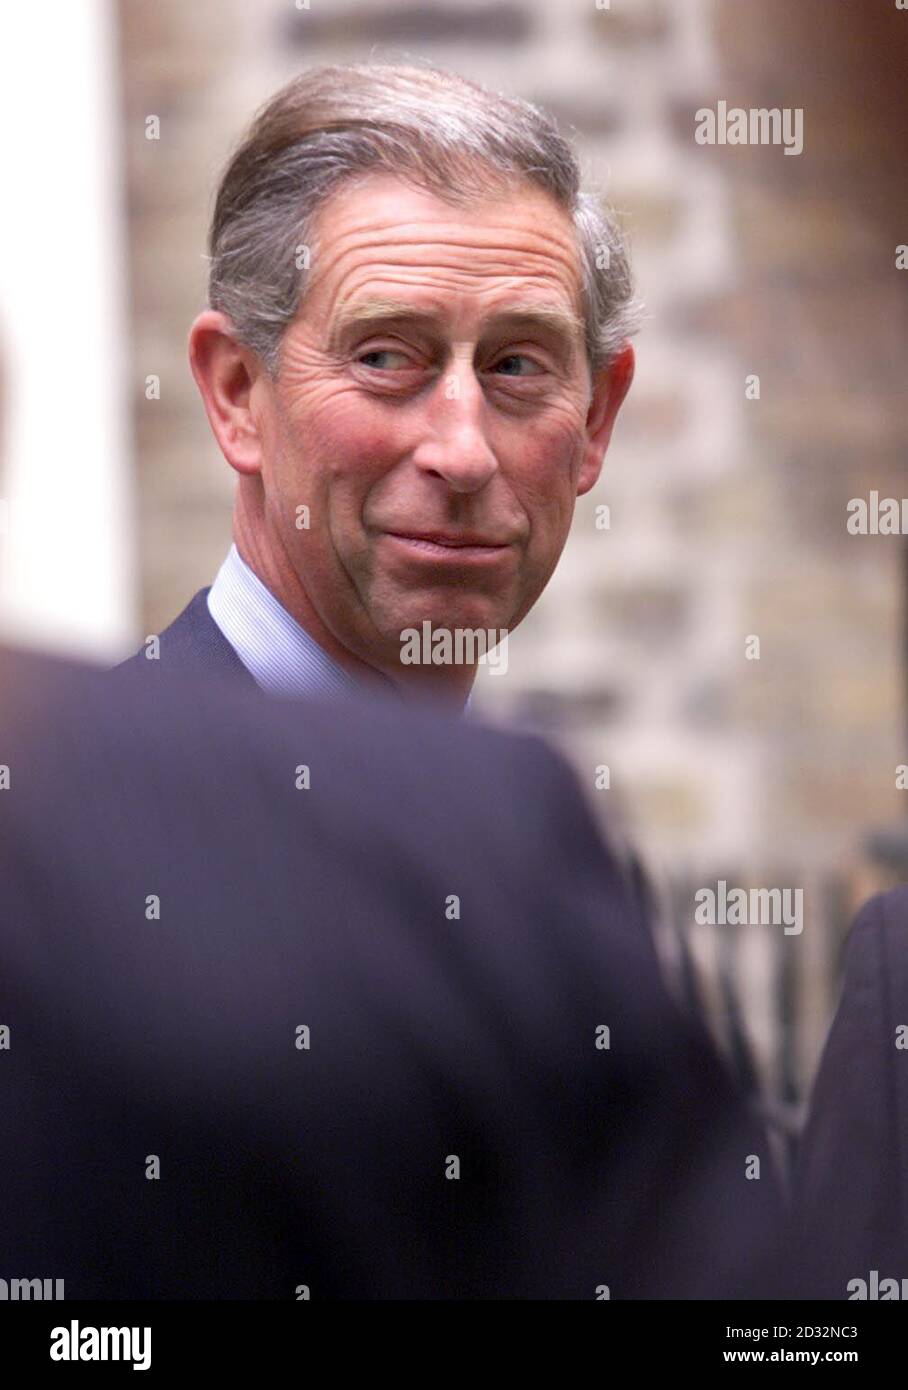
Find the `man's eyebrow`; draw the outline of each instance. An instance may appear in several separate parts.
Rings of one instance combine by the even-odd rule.
[[[418,322],[427,327],[438,327],[439,316],[435,310],[419,307],[405,301],[386,298],[373,298],[342,306],[332,325],[331,342],[334,347],[349,329],[394,322]],[[491,315],[485,327],[487,332],[502,328],[542,328],[556,333],[569,342],[584,337],[586,329],[583,319],[572,310],[554,305],[528,302],[511,305]]]
[[[585,336],[586,326],[582,318],[571,309],[555,305],[536,303],[509,305],[499,313],[492,315],[487,328],[505,327],[511,329],[525,326],[529,328],[541,327],[557,333],[568,341]]]
[[[419,308],[406,302],[385,298],[372,298],[342,305],[335,318],[331,330],[331,344],[334,348],[349,329],[397,321],[420,321],[428,325],[438,322],[435,311]]]

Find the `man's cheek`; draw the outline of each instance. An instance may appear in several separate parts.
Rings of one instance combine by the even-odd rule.
[[[551,487],[527,508],[530,518],[530,538],[526,556],[527,577],[543,584],[547,582],[556,567],[567,541],[573,516],[573,492]]]
[[[343,476],[333,479],[328,494],[324,532],[324,547],[341,566],[361,575],[372,571],[372,560],[370,538],[365,525],[364,513],[368,487],[368,479],[356,473],[347,473]]]
[[[523,432],[519,440],[512,440],[505,456],[513,456],[529,490],[538,490],[546,484],[557,485],[570,479],[572,472],[576,472],[584,453],[585,432],[580,419],[573,411],[558,410],[541,414],[534,420],[532,430]]]
[[[364,393],[361,387],[347,384],[331,383],[325,389],[311,391],[295,414],[295,429],[301,436],[306,435],[328,442],[356,441],[358,447],[382,447],[393,437],[392,431],[399,431],[399,420],[392,425],[388,419],[387,408]]]
[[[523,506],[530,519],[534,537],[548,545],[564,539],[570,526],[576,498],[576,487],[570,459],[551,457],[533,475],[524,477],[522,491]]]

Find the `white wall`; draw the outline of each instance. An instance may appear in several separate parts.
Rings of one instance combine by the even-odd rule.
[[[108,0],[73,0],[48,7],[19,0],[5,5],[0,53],[0,147],[4,195],[0,212],[0,352],[5,380],[0,487],[0,630],[6,639],[104,659],[115,654],[130,637],[135,603],[128,419],[129,381],[125,333],[123,199],[119,154],[114,15]]]

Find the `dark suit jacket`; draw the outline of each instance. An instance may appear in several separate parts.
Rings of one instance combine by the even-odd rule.
[[[0,659],[0,761],[11,768],[11,788],[0,792],[0,1021],[11,1028],[11,1049],[0,1052],[0,1189],[3,1277],[65,1278],[66,1297],[291,1298],[305,1284],[314,1298],[582,1297],[727,1297],[763,1292],[778,1203],[763,1134],[743,1110],[706,1038],[677,1014],[662,986],[647,934],[564,764],[540,743],[388,707],[345,705],[343,719],[316,703],[264,702],[207,682],[124,689],[108,679],[16,658]],[[762,1179],[744,1179],[750,1154],[762,1156]],[[310,765],[310,789],[297,789],[301,764]],[[595,1046],[603,1024],[610,1046]]]
[[[822,1056],[797,1165],[794,1191],[798,1247],[810,1263],[809,1291],[821,1297],[847,1298],[846,1286],[853,1278],[867,1279],[874,1268],[881,1279],[908,1277],[908,1050],[896,1046],[898,1028],[908,1026],[908,886],[870,899],[855,919],[847,947],[842,997]]]
[[[160,679],[176,673],[186,676],[218,676],[231,683],[257,689],[256,683],[211,616],[206,605],[210,586],[199,591],[173,622],[160,635],[160,658],[150,661],[145,655],[145,646],[115,669],[125,675],[146,680]]]

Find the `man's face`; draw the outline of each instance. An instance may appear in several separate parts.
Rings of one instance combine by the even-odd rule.
[[[513,196],[465,211],[389,177],[375,175],[343,187],[322,209],[310,293],[284,336],[278,380],[259,391],[256,406],[267,524],[325,626],[348,650],[375,667],[399,662],[402,631],[429,620],[434,628],[513,629],[536,601],[552,574],[568,534],[575,498],[594,484],[602,459],[586,427],[592,390],[582,331],[578,255],[571,222],[544,193],[525,185]],[[296,525],[302,505],[309,507],[309,529]]]

